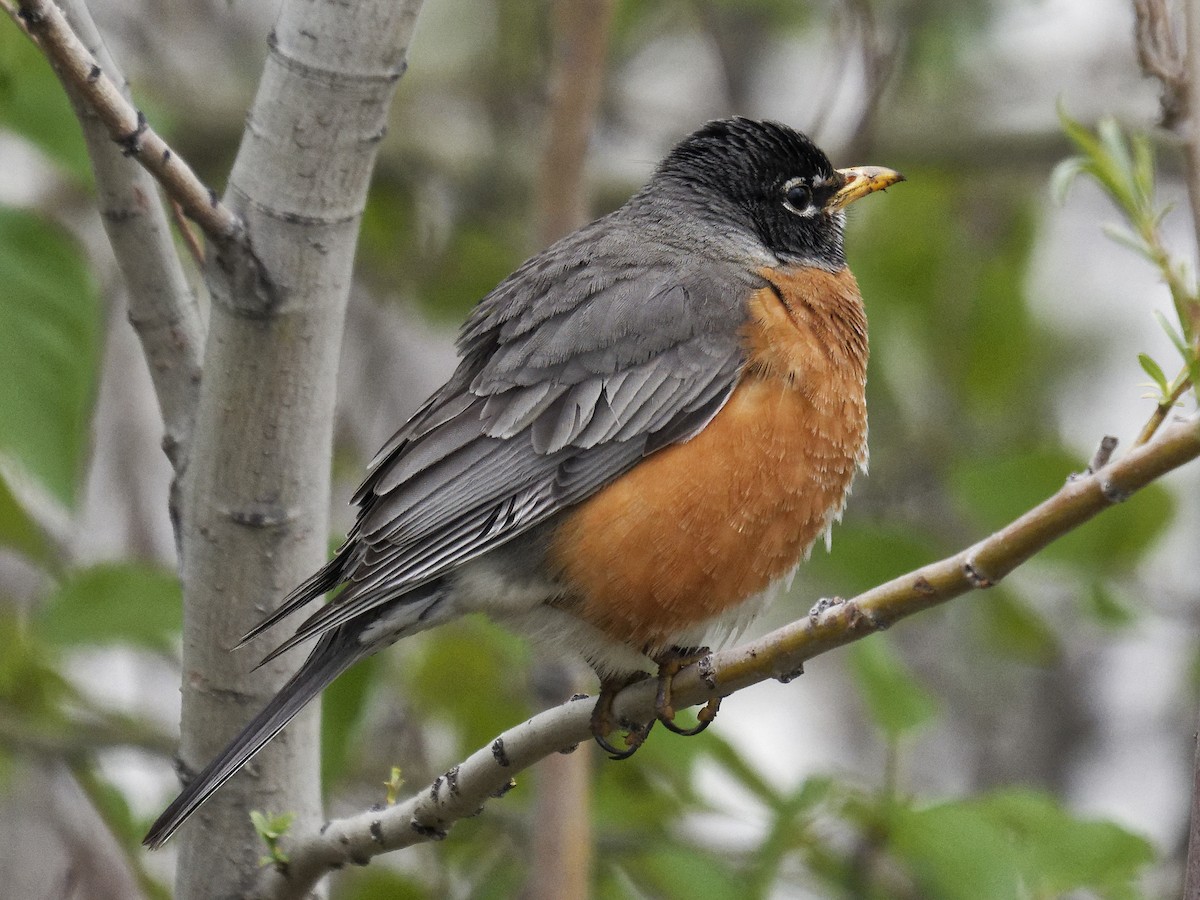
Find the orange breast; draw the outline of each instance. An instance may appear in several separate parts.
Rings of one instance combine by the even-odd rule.
[[[555,533],[550,555],[570,588],[572,611],[615,639],[640,648],[661,648],[675,643],[675,635],[731,610],[792,569],[840,510],[857,465],[865,459],[866,417],[865,403],[866,321],[857,285],[848,270],[833,274],[806,269],[783,274],[776,270],[762,273],[771,284],[751,296],[744,333],[750,362],[729,400],[708,426],[692,440],[663,449],[581,505]]]

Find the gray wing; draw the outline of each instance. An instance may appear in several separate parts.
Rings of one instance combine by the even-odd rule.
[[[602,220],[529,261],[482,301],[460,335],[461,364],[450,380],[382,449],[355,498],[360,515],[344,546],[328,565],[296,590],[249,638],[314,597],[345,581],[346,589],[307,620],[276,653],[387,603],[510,540],[599,490],[656,450],[695,435],[719,410],[733,389],[745,361],[741,335],[747,294],[761,284],[745,270],[704,260],[681,267],[675,250],[612,236]]]

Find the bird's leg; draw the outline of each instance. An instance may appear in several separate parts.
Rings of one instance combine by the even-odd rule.
[[[678,726],[674,723],[675,712],[672,696],[672,689],[675,676],[685,668],[703,659],[712,653],[708,647],[692,648],[671,647],[653,657],[659,666],[658,679],[658,691],[656,697],[656,718],[667,728],[674,733],[685,736],[692,736],[704,731],[715,718],[720,706],[721,697],[713,697],[699,712],[697,725],[689,729]]]
[[[591,716],[590,726],[593,737],[598,745],[615,760],[622,760],[631,757],[645,740],[654,724],[654,719],[643,725],[631,725],[617,719],[613,709],[614,700],[617,694],[631,684],[649,677],[648,673],[636,672],[631,674],[617,677],[607,677],[601,679],[599,695]],[[626,746],[624,750],[617,749],[607,738],[612,733],[623,729],[627,731],[625,739]]]

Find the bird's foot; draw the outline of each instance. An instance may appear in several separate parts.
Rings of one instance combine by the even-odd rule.
[[[674,679],[679,672],[691,665],[711,655],[710,649],[706,647],[694,648],[673,647],[654,657],[659,666],[658,679],[658,689],[656,697],[656,717],[669,731],[684,736],[692,736],[703,732],[715,718],[720,706],[721,698],[717,697],[710,699],[697,715],[698,723],[689,729],[675,724],[675,710],[673,704],[672,691]]]
[[[598,698],[592,713],[590,725],[594,740],[613,760],[621,760],[630,758],[644,742],[654,724],[654,719],[644,724],[632,724],[618,719],[613,708],[613,703],[617,694],[631,684],[649,677],[648,673],[636,672],[629,676],[602,679]],[[608,740],[608,736],[619,731],[625,731],[625,749],[618,749]]]

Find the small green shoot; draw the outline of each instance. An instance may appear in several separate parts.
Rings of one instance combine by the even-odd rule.
[[[1160,273],[1170,292],[1177,321],[1173,322],[1156,310],[1155,317],[1182,358],[1183,365],[1176,377],[1168,379],[1161,365],[1145,354],[1139,355],[1139,361],[1158,389],[1158,410],[1136,443],[1146,442],[1185,391],[1200,381],[1200,294],[1186,267],[1172,256],[1164,243],[1160,226],[1170,206],[1158,206],[1155,197],[1155,164],[1152,144],[1145,134],[1126,135],[1112,118],[1101,119],[1094,133],[1059,109],[1064,131],[1083,153],[1062,161],[1052,175],[1051,188],[1057,198],[1064,198],[1075,178],[1082,173],[1094,179],[1122,212],[1127,227],[1107,225],[1103,231],[1113,240],[1148,260]]]
[[[401,773],[400,767],[392,765],[389,779],[384,782],[386,790],[386,805],[391,806],[396,804],[399,789],[404,783]]]
[[[267,814],[254,809],[249,815],[257,833],[267,846],[267,854],[259,858],[259,866],[273,866],[282,869],[288,865],[289,859],[281,847],[279,841],[289,831],[295,813]]]

